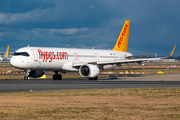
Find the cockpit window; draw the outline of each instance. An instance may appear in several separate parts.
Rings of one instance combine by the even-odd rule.
[[[15,53],[12,55],[16,56],[20,56],[18,55],[24,56],[28,56],[30,55],[26,52],[14,52]]]

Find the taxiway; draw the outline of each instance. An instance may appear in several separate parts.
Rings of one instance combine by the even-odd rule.
[[[32,90],[35,91],[43,91],[60,90],[64,90],[83,89],[110,89],[129,88],[180,88],[180,75],[178,74],[165,74],[161,75],[145,75],[134,77],[129,77],[109,78],[101,78],[97,81],[90,81],[86,79],[66,79],[59,81],[55,81],[48,79],[30,79],[29,81],[21,80],[0,80],[0,92],[24,92]]]

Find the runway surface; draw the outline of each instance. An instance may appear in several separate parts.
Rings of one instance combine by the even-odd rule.
[[[59,90],[63,90],[82,89],[109,89],[128,88],[175,88],[180,88],[180,75],[178,74],[164,74],[162,75],[146,75],[129,77],[109,78],[101,78],[97,81],[90,81],[86,79],[66,79],[59,81],[55,81],[48,79],[32,79],[28,81],[22,80],[0,80],[0,92],[12,92],[31,91],[29,90],[38,91],[42,91]]]

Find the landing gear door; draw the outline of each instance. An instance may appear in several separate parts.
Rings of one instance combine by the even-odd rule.
[[[35,49],[31,49],[33,53],[34,57],[34,61],[38,61],[38,55],[36,50]]]

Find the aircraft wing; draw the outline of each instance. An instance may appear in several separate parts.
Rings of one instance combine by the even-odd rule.
[[[166,57],[153,58],[149,58],[135,59],[128,59],[124,60],[110,61],[103,61],[97,62],[97,65],[101,65],[116,64],[131,63],[140,63],[144,61],[151,61],[163,59],[168,58],[172,56],[176,47],[176,43],[170,55]],[[129,56],[129,58],[141,56],[153,55],[155,54],[147,54],[145,55],[141,55]]]
[[[140,63],[144,61],[150,61],[159,60],[162,58],[146,58],[148,59],[145,58],[143,59],[130,59],[124,60],[110,61],[103,61],[97,62],[97,65],[103,65],[116,64],[130,63]]]
[[[74,62],[73,67],[80,67],[81,65],[88,64],[104,65],[118,64],[131,63],[140,63],[144,61],[150,61],[159,60],[162,58],[144,58],[142,59],[130,59],[122,60],[108,61],[102,61],[96,62],[82,63],[75,63]]]
[[[96,62],[82,63],[75,63],[74,62],[73,67],[79,67],[84,64],[89,64],[104,65],[118,64],[129,63],[140,63],[144,61],[153,61],[163,59],[168,58],[172,56],[176,47],[176,43],[170,55],[166,57],[152,58],[148,58],[134,59],[129,59],[121,60],[107,61],[100,61]],[[150,55],[149,53],[148,55]]]

